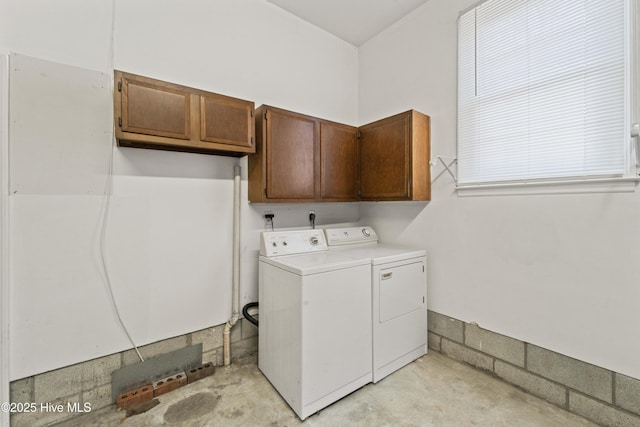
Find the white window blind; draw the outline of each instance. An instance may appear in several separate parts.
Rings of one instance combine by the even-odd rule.
[[[626,125],[626,38],[625,0],[489,0],[460,16],[458,27],[458,185],[503,182],[525,182],[554,179],[581,179],[624,176],[628,171],[629,158]]]

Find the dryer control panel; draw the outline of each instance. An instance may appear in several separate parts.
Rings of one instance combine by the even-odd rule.
[[[364,243],[378,243],[377,233],[369,226],[362,226],[360,227],[337,228],[333,229],[325,229],[326,236],[328,245],[331,246],[346,245]]]
[[[268,257],[309,253],[313,252],[324,251],[328,249],[324,234],[321,230],[314,229],[312,230],[296,230],[284,231],[262,232],[260,243],[260,255]]]

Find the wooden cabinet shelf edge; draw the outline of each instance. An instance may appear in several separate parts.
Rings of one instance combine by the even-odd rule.
[[[255,152],[254,102],[239,99],[115,70],[114,109],[115,133],[119,145],[132,147],[236,156],[242,156]]]

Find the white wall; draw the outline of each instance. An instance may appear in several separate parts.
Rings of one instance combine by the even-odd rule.
[[[104,71],[108,69],[110,62],[112,0],[65,0],[52,2],[47,0],[4,0],[0,6],[0,47],[26,55],[90,69]]]
[[[429,255],[429,309],[470,322],[476,322],[482,327],[562,353],[640,379],[638,327],[640,320],[640,276],[638,242],[640,238],[640,193],[459,197],[455,194],[453,181],[440,165],[432,169],[435,177],[432,202],[425,204],[366,204],[361,209],[362,221],[374,225],[384,241],[396,240],[426,247]],[[432,155],[456,155],[456,20],[459,12],[474,4],[476,0],[431,0],[360,48],[359,53],[359,122],[364,123],[411,107],[432,116]]]
[[[357,87],[356,48],[342,41],[263,0],[191,0],[187,2],[172,0],[154,0],[151,8],[148,0],[120,0],[116,6],[115,68],[255,101],[257,105],[268,104],[354,125],[357,119],[356,100]]]
[[[10,402],[9,380],[10,376],[9,359],[9,311],[10,307],[9,298],[9,252],[8,241],[9,226],[8,222],[9,200],[7,191],[9,178],[8,169],[8,72],[8,55],[0,49],[0,312],[0,402]],[[1,412],[0,417],[0,425],[9,425],[9,412]]]
[[[432,116],[432,153],[448,155],[455,153],[455,71],[457,14],[476,0],[432,0],[364,46],[359,51],[261,0],[156,0],[115,0],[113,55],[111,34],[113,3],[109,0],[8,0],[0,4],[0,47],[31,56],[104,73],[116,68],[273,105],[350,124],[364,123],[413,107]],[[246,204],[246,171],[243,177],[241,295],[244,303],[256,299],[258,232],[264,228],[263,211],[276,211],[276,227],[305,226],[307,209],[315,208],[319,223],[356,221],[360,211],[384,238],[422,245],[429,250],[429,308],[638,378],[637,357],[640,341],[634,339],[640,317],[640,293],[636,243],[640,237],[638,194],[602,194],[457,198],[448,174],[435,179],[432,203],[395,204],[274,206]],[[114,147],[114,185],[107,234],[107,259],[124,318],[139,345],[224,322],[230,311],[232,168],[238,161],[246,169],[246,159]],[[104,198],[96,187],[48,177],[65,178],[56,164],[20,162],[10,165],[12,177],[42,176],[11,196],[11,380],[129,348],[116,322],[101,278],[97,245]],[[104,176],[112,136],[104,133],[92,139],[87,157],[104,161],[82,170],[81,179]],[[39,137],[33,141],[58,147],[62,163],[77,161],[68,139]],[[184,297],[194,296],[187,309],[179,305]],[[179,314],[171,319],[164,313],[173,310]],[[28,181],[11,181],[19,186]]]
[[[107,127],[93,126],[94,135],[66,139],[63,130],[74,131],[74,122],[54,126],[45,111],[28,117],[29,96],[36,107],[41,101],[25,86],[10,95],[19,106],[13,111],[22,119],[11,127],[9,144],[23,148],[11,164],[11,257],[11,380],[16,379],[130,348],[127,340],[116,321],[101,272],[99,252],[100,222],[106,199],[102,195],[112,150],[114,177],[106,234],[107,262],[122,316],[138,346],[225,322],[230,315],[233,166],[239,162],[243,168],[241,304],[257,300],[257,256],[259,231],[265,229],[263,210],[276,212],[276,227],[306,226],[307,209],[315,209],[319,223],[356,221],[358,216],[357,205],[256,206],[246,203],[246,159],[112,147],[110,89],[98,83],[98,104],[93,118],[106,121]],[[64,0],[53,3],[40,0],[9,0],[0,5],[0,48],[53,62],[48,65],[35,61],[30,69],[36,82],[55,75],[55,62],[72,73],[94,70],[92,76],[108,75],[105,85],[110,85],[112,68],[158,78],[271,105],[350,124],[357,121],[357,58],[355,48],[262,0],[153,0]],[[65,107],[55,113],[62,117],[76,110]],[[68,84],[56,76],[55,84]]]

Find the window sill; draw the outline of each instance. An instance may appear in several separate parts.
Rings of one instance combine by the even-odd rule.
[[[541,195],[564,194],[597,193],[624,192],[634,192],[637,186],[640,181],[640,177],[621,177],[619,178],[609,178],[582,180],[564,181],[528,182],[506,183],[486,184],[460,185],[456,187],[456,191],[459,197],[488,196],[519,195]]]

